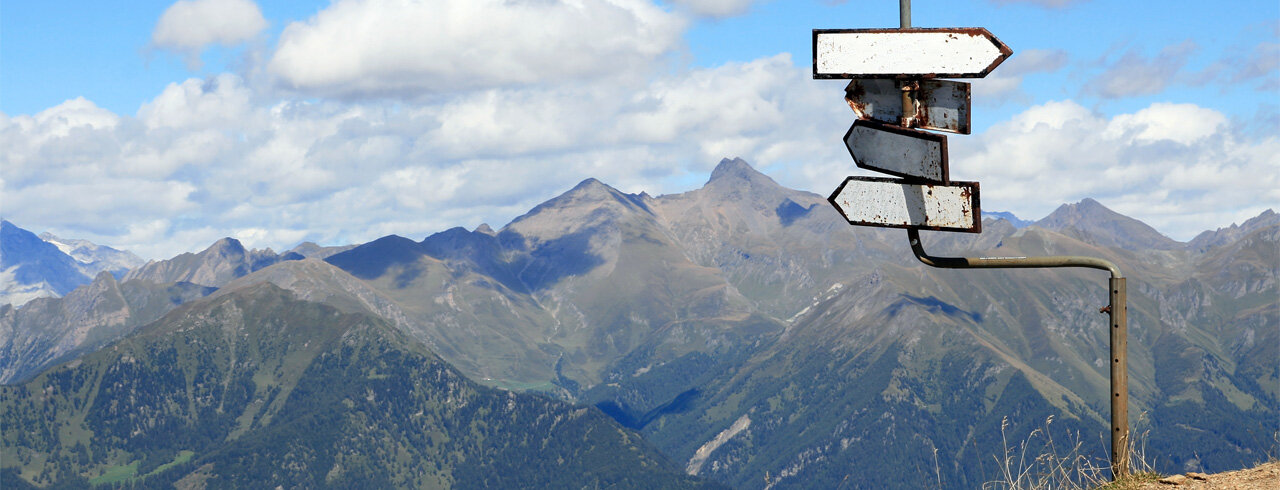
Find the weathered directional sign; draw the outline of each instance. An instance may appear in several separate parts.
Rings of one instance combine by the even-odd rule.
[[[921,80],[914,92],[915,102],[914,127],[970,135],[971,127],[970,104],[971,92],[969,83],[946,80]],[[900,123],[902,113],[902,91],[897,80],[889,79],[853,79],[846,88],[846,100],[859,118],[895,125]]]
[[[1012,53],[1011,49],[983,28],[911,28],[904,29],[813,29],[813,71],[815,79],[844,78],[983,78]]]
[[[907,129],[866,120],[856,120],[845,135],[846,146],[858,167],[907,178],[925,179],[937,183],[945,183],[949,180],[946,136],[932,133]]]
[[[846,100],[859,118],[845,135],[846,145],[858,166],[905,177],[905,180],[868,177],[848,177],[827,200],[853,225],[906,228],[913,254],[926,265],[944,268],[1004,268],[1085,267],[1110,271],[1110,304],[1104,308],[1110,319],[1111,395],[1111,465],[1113,480],[1129,475],[1129,457],[1126,284],[1119,268],[1110,261],[1092,257],[1070,256],[1034,257],[933,257],[924,252],[919,229],[981,233],[979,190],[977,182],[949,182],[945,137],[905,128],[913,127],[969,134],[969,86],[954,82],[936,83],[935,78],[985,77],[1013,52],[985,29],[911,29],[910,0],[899,0],[900,29],[863,29],[813,30],[813,73],[815,79],[854,78],[846,90]]]
[[[917,184],[895,179],[868,177],[849,177],[828,199],[850,224],[885,227],[927,229],[945,231],[981,232],[981,224],[979,200],[979,186],[977,182],[954,182],[950,185],[932,184]]]

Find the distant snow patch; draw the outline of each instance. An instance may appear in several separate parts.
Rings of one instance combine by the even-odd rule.
[[[841,283],[835,283],[822,295],[814,297],[812,303],[799,311],[786,320],[790,324],[811,310],[811,308],[818,305],[823,301],[828,300],[841,290],[845,286]]]

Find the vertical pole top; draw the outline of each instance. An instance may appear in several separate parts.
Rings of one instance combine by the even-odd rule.
[[[902,86],[902,116],[899,124],[903,127],[909,128],[913,126],[913,116],[915,113],[915,95],[908,84],[904,82]],[[900,29],[906,29],[911,28],[911,0],[899,0],[900,8]]]

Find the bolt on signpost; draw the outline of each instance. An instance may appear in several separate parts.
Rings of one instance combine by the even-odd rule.
[[[900,0],[900,29],[813,29],[814,79],[851,79],[844,98],[858,117],[845,135],[845,144],[858,167],[893,175],[900,178],[847,177],[828,200],[853,225],[906,228],[913,253],[925,265],[942,268],[1040,268],[1083,267],[1109,271],[1109,305],[1101,310],[1110,314],[1111,456],[1113,479],[1129,474],[1127,398],[1127,295],[1125,279],[1116,265],[1104,259],[1078,256],[1022,257],[934,257],[924,251],[918,230],[982,232],[978,182],[952,182],[949,177],[946,136],[911,128],[970,134],[970,84],[938,78],[984,78],[1013,52],[984,28],[911,28],[910,0]]]

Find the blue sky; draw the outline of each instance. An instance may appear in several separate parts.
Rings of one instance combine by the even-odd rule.
[[[742,157],[783,184],[825,195],[846,175],[858,173],[839,139],[854,118],[841,99],[843,83],[809,78],[811,28],[897,27],[898,1],[830,1],[689,0],[656,4],[640,0],[517,1],[341,0],[331,2],[188,0],[131,2],[126,9],[104,2],[5,2],[0,15],[0,214],[24,228],[128,248],[153,259],[202,248],[221,236],[236,236],[251,246],[286,249],[305,239],[331,245],[360,242],[391,233],[417,238],[453,226],[499,225],[590,176],[629,192],[670,193],[696,188],[721,157]],[[1092,197],[1181,241],[1279,205],[1280,5],[1273,0],[1218,3],[1197,1],[1125,2],[1054,0],[915,1],[912,8],[915,27],[986,27],[1015,51],[1013,57],[974,87],[974,135],[950,137],[953,177],[983,182],[983,207],[1037,220],[1061,204]]]

